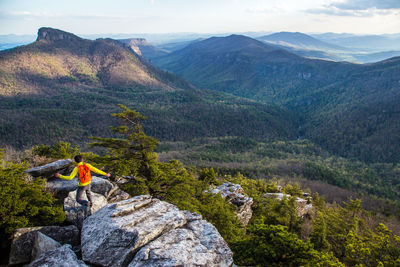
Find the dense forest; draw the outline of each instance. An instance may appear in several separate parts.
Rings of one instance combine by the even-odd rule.
[[[157,140],[144,134],[142,126],[144,116],[121,105],[121,111],[112,115],[121,122],[111,129],[119,137],[95,137],[89,145],[94,148],[101,148],[100,154],[90,152],[82,153],[87,160],[115,174],[135,176],[135,180],[121,187],[132,195],[150,194],[160,199],[176,204],[179,208],[197,212],[216,226],[233,251],[235,263],[240,266],[395,266],[400,265],[400,243],[398,218],[362,209],[362,200],[350,198],[341,204],[326,202],[323,197],[313,191],[309,201],[314,206],[314,211],[306,217],[299,217],[296,208],[295,198],[304,194],[298,184],[287,184],[279,190],[277,180],[249,179],[240,173],[232,175],[209,168],[187,166],[176,160],[161,162],[154,150],[158,144]],[[48,193],[44,192],[43,179],[27,180],[24,170],[30,166],[38,165],[59,158],[69,158],[80,152],[78,146],[62,142],[50,146],[42,145],[34,147],[23,154],[13,153],[2,154],[0,169],[1,179],[1,230],[3,236],[7,236],[15,229],[19,227],[48,224],[61,224],[64,220],[60,202]],[[252,219],[246,228],[242,226],[235,215],[233,206],[219,195],[208,193],[207,188],[227,181],[242,185],[246,194],[254,199]],[[291,196],[281,200],[265,198],[263,194],[280,190]],[[260,144],[246,140],[241,140],[242,146],[235,146],[235,152],[239,152],[249,145],[254,147]],[[312,149],[303,144],[303,149],[312,155]],[[301,145],[293,144],[291,150],[300,149]],[[313,174],[317,176],[316,165],[308,168],[314,170]],[[289,144],[281,144],[289,148]],[[228,139],[225,144],[233,141]]]
[[[233,35],[225,37],[215,37],[193,43],[182,49],[152,60],[159,66],[184,78],[199,88],[221,91],[266,103],[278,104],[292,110],[298,127],[298,136],[304,137],[338,155],[357,159],[368,162],[378,162],[395,163],[400,161],[399,149],[399,106],[400,96],[399,92],[400,58],[396,57],[372,64],[352,64],[348,62],[339,62],[319,60],[301,57],[245,36]]]

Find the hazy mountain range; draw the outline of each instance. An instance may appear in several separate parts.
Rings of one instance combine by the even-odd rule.
[[[400,58],[396,57],[371,64],[357,64],[309,58],[292,53],[282,47],[242,35],[197,39],[180,48],[168,50],[151,45],[145,39],[84,39],[73,34],[50,28],[40,28],[36,42],[0,52],[0,147],[9,145],[22,149],[37,144],[50,144],[63,140],[84,146],[91,136],[112,136],[108,127],[115,122],[109,114],[118,110],[117,104],[123,104],[148,116],[144,126],[146,133],[162,141],[165,149],[170,144],[179,144],[181,154],[198,162],[205,160],[226,161],[229,166],[236,166],[235,159],[248,159],[247,148],[262,161],[250,164],[260,171],[270,157],[279,168],[281,149],[290,151],[296,160],[322,155],[333,164],[339,155],[346,158],[345,167],[352,162],[365,161],[373,168],[357,167],[360,172],[350,183],[340,175],[331,181],[334,185],[349,186],[367,192],[370,185],[382,183],[373,193],[394,198],[398,191],[398,176],[395,165],[400,161]],[[322,47],[327,45],[305,36],[302,44]],[[192,142],[196,150],[185,154],[184,149]],[[239,146],[241,155],[232,153]],[[302,166],[308,166],[306,162],[298,162]]]
[[[141,112],[149,117],[145,124],[148,133],[162,140],[188,140],[198,137],[211,136],[240,135],[256,138],[270,139],[295,137],[295,124],[289,112],[282,108],[252,101],[213,91],[200,91],[184,80],[170,73],[163,71],[152,65],[132,50],[130,46],[121,42],[109,39],[99,39],[95,41],[80,38],[72,34],[49,28],[42,28],[39,32],[37,41],[31,44],[0,52],[0,97],[2,104],[0,108],[0,145],[13,145],[19,148],[40,143],[51,143],[58,140],[68,140],[75,143],[84,144],[90,135],[111,135],[107,127],[112,123],[110,113],[118,109],[116,105],[122,103]]]
[[[245,36],[232,35],[227,37],[215,37],[191,44],[185,48],[153,60],[157,65],[186,79],[199,88],[217,90],[267,103],[280,104],[294,111],[302,128],[300,135],[305,136],[325,147],[342,155],[360,157],[365,160],[382,159],[386,161],[398,160],[400,155],[396,152],[399,141],[397,133],[399,129],[400,93],[400,57],[372,64],[364,65],[320,60],[305,58]]]
[[[307,34],[296,32],[265,33],[261,32],[246,32],[239,34],[257,39],[299,55],[306,57],[324,59],[336,61],[346,61],[362,63],[367,63],[376,62],[396,56],[400,56],[400,34],[370,35],[339,34],[333,33],[311,34]],[[193,42],[211,37],[221,37],[229,35],[231,33],[211,34],[183,33],[170,33],[168,34],[91,34],[81,35],[81,37],[93,40],[100,38],[109,38],[123,40],[141,40],[145,39],[147,48],[145,48],[144,56],[150,59],[160,55],[157,53],[167,53],[181,49]],[[33,35],[0,35],[0,50],[8,49],[33,42],[37,38]],[[150,48],[147,46],[153,46],[154,48]]]

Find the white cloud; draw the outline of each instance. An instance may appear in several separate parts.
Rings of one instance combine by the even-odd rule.
[[[343,1],[336,1],[331,4],[331,6],[335,7],[342,10],[365,10],[372,9],[381,10],[400,9],[400,1],[398,0],[347,0]]]
[[[328,4],[322,5],[321,7],[308,9],[306,11],[307,13],[316,14],[321,14],[335,16],[341,16],[364,17],[371,17],[375,15],[385,15],[394,14],[400,10],[400,0],[347,0],[341,1],[335,0]]]

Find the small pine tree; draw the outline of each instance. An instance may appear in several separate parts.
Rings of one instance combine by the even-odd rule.
[[[107,156],[94,158],[92,160],[103,164],[110,170],[122,175],[131,175],[140,176],[146,179],[150,179],[154,171],[156,171],[154,166],[157,161],[157,156],[153,151],[158,144],[157,140],[145,134],[142,127],[142,122],[146,117],[137,112],[132,110],[121,104],[117,105],[122,109],[122,112],[112,114],[112,116],[118,119],[122,125],[115,127],[110,127],[113,132],[122,136],[122,138],[110,138],[92,137],[93,142],[89,144],[93,147],[102,147],[108,150]]]

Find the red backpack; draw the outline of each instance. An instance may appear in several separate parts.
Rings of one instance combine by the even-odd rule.
[[[85,164],[78,166],[79,175],[79,179],[81,184],[87,183],[91,181],[91,175],[89,167]]]

